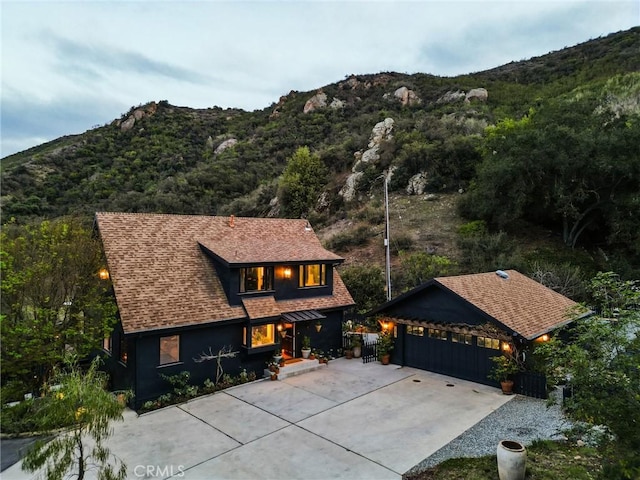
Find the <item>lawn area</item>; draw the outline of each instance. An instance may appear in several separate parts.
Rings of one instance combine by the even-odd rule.
[[[601,468],[601,458],[595,449],[584,446],[580,447],[566,442],[544,441],[539,441],[527,447],[526,480],[555,480],[559,479],[588,480],[597,478]],[[498,476],[496,455],[475,458],[458,458],[445,461],[438,465],[420,473],[403,476],[404,480],[496,480]]]

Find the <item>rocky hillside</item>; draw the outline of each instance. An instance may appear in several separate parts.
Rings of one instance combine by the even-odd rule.
[[[354,226],[366,220],[373,228],[362,237],[375,236],[379,218],[382,171],[391,172],[390,189],[400,205],[406,195],[427,198],[435,205],[444,198],[451,211],[442,215],[453,219],[450,228],[463,222],[455,212],[456,196],[462,196],[476,180],[476,170],[482,161],[486,128],[506,119],[518,120],[553,99],[574,97],[577,92],[600,92],[612,78],[622,78],[625,85],[631,84],[619,101],[633,104],[635,77],[624,76],[640,70],[640,27],[556,52],[482,72],[450,78],[421,74],[384,73],[353,76],[310,92],[292,91],[264,110],[251,112],[222,108],[196,109],[172,106],[165,100],[137,106],[112,122],[79,135],[63,137],[2,160],[2,199],[3,223],[12,219],[19,223],[71,214],[90,216],[98,210],[208,214],[279,215],[278,179],[292,154],[303,145],[322,160],[328,173],[322,194],[308,214],[316,226],[335,233],[336,225]],[[433,248],[453,253],[452,238],[436,239]],[[412,245],[426,248],[430,241],[409,228]],[[543,219],[522,218],[539,228],[554,232],[555,227]],[[591,247],[605,237],[594,235]],[[523,231],[521,223],[511,229]],[[489,228],[498,224],[490,219]]]

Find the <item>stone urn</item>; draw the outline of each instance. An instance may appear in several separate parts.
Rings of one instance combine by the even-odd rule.
[[[497,449],[497,459],[499,478],[501,480],[524,480],[526,467],[526,450],[524,446],[518,442],[510,440],[503,440],[499,442]]]

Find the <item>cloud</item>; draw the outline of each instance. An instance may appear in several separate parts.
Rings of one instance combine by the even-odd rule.
[[[58,64],[59,71],[92,79],[103,78],[114,72],[119,72],[127,74],[157,76],[188,83],[201,85],[209,83],[213,80],[210,76],[166,62],[156,60],[140,53],[102,45],[89,45],[61,37],[50,32],[45,32],[43,36],[43,41],[50,44],[53,48]]]
[[[61,136],[81,133],[90,128],[110,122],[129,107],[111,100],[105,101],[100,98],[72,97],[61,97],[52,102],[44,103],[37,99],[20,97],[19,95],[8,95],[2,102],[2,108],[0,114],[0,123],[2,127],[2,142],[0,146],[0,159],[4,157]]]

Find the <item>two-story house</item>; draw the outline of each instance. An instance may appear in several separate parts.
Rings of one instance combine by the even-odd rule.
[[[307,220],[151,214],[96,213],[96,224],[104,249],[108,273],[118,307],[119,323],[104,346],[110,356],[114,389],[132,388],[137,406],[169,390],[169,385],[159,374],[173,375],[185,370],[190,372],[193,385],[215,377],[216,361],[198,361],[203,353],[215,353],[224,347],[238,354],[223,361],[224,372],[237,376],[242,369],[253,371],[260,377],[267,361],[280,349],[288,357],[299,357],[303,337],[310,336],[312,348],[328,351],[341,348],[342,321],[346,310],[355,304],[335,268],[344,260],[323,247]]]

